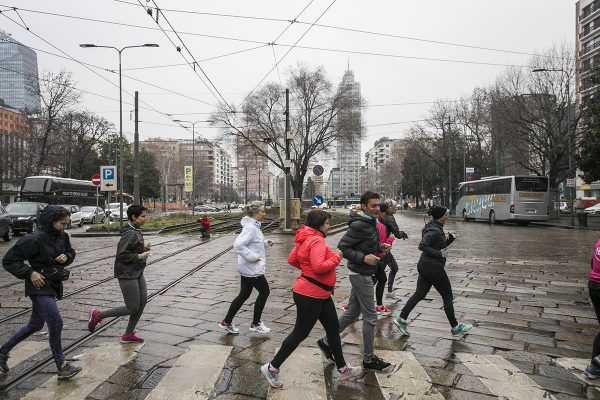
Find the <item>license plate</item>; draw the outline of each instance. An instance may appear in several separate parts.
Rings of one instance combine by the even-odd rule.
[[[529,214],[535,214],[536,212],[536,210],[526,210],[526,213]]]

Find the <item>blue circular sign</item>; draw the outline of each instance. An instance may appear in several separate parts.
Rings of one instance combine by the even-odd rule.
[[[312,199],[312,201],[314,205],[319,206],[323,204],[324,202],[324,198],[320,195],[315,195]]]
[[[321,176],[324,172],[324,167],[321,165],[315,165],[313,168],[313,174],[317,176]]]

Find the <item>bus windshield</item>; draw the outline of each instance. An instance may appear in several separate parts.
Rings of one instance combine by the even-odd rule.
[[[548,177],[515,177],[515,188],[517,192],[544,192],[548,191]]]

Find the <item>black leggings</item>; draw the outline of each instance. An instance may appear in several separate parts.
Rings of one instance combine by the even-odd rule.
[[[592,302],[597,318],[600,324],[600,289],[591,289],[590,287],[589,292],[590,298]],[[596,336],[594,340],[593,345],[592,359],[595,357],[600,355],[600,331]]]
[[[453,328],[458,325],[455,315],[453,305],[453,297],[451,285],[445,269],[440,266],[423,263],[420,259],[417,266],[419,272],[416,290],[404,307],[400,313],[400,317],[406,320],[411,312],[418,303],[426,297],[432,286],[435,288],[442,297],[444,305],[444,310],[450,324]]]
[[[395,277],[399,269],[398,265],[395,259],[395,258],[391,252],[388,252],[385,257],[384,260],[386,264],[390,267],[390,271],[388,279],[388,292],[392,292],[394,283]]]
[[[259,293],[254,306],[253,324],[258,324],[261,320],[261,316],[266,303],[266,301],[270,293],[269,285],[264,275],[262,275],[255,277],[247,277],[241,276],[241,287],[240,292],[236,298],[232,302],[225,318],[223,322],[230,324],[235,316],[246,300],[250,297],[253,288],[256,288]]]
[[[279,369],[281,365],[309,335],[317,320],[320,321],[326,332],[327,341],[332,351],[337,368],[343,368],[346,364],[342,353],[341,340],[339,334],[339,322],[334,303],[331,297],[324,299],[311,298],[294,292],[293,297],[297,310],[297,317],[295,325],[292,331],[283,342],[279,350],[271,362],[272,367]]]
[[[377,263],[375,274],[372,277],[375,288],[375,293],[377,307],[383,305],[383,294],[385,290],[387,278],[385,271],[386,264],[383,260]]]

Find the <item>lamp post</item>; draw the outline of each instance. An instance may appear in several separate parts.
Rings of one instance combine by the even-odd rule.
[[[568,149],[568,161],[569,173],[568,178],[570,179],[573,170],[572,159],[572,136],[570,130],[570,121],[571,117],[570,110],[570,78],[568,72],[563,69],[536,68],[531,71],[535,73],[544,72],[560,72],[565,74],[566,78],[566,92],[567,102],[566,106],[567,118],[567,127]],[[575,189],[574,187],[569,191],[571,195],[570,225],[574,227],[574,207]],[[560,197],[559,202],[560,204]]]
[[[143,47],[159,47],[159,44],[148,43],[147,44],[127,46],[120,49],[113,46],[109,46],[90,44],[80,44],[80,47],[85,48],[107,48],[116,50],[118,52],[119,60],[119,136],[119,143],[120,153],[119,168],[120,172],[119,176],[120,196],[119,203],[120,201],[120,228],[123,224],[123,194],[124,190],[123,179],[124,172],[123,165],[123,130],[122,107],[122,53],[125,49]]]

